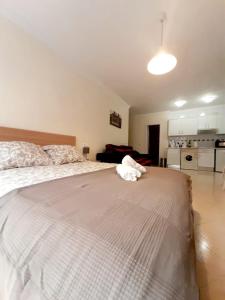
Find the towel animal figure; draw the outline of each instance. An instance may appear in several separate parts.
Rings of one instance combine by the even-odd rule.
[[[127,155],[123,158],[122,163],[122,165],[124,165],[132,167],[136,169],[142,173],[145,173],[146,172],[146,168],[135,161],[131,156]]]
[[[139,164],[133,159],[128,155],[127,155],[123,158],[122,163],[122,164],[117,165],[116,170],[119,176],[123,179],[127,181],[137,181],[137,179],[141,177],[142,173],[144,173],[146,172],[146,168]]]

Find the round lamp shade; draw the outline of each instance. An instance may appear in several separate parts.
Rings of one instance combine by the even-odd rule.
[[[157,55],[152,58],[148,64],[148,68],[147,66],[149,72],[154,75],[160,75],[165,74],[169,72],[174,69],[177,63],[177,61],[176,57],[168,53],[164,52],[159,52]]]

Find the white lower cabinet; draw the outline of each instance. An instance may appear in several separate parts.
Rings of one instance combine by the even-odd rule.
[[[215,163],[214,154],[214,149],[199,149],[198,152],[198,169],[201,170],[206,170],[213,171],[214,169],[214,161]]]
[[[216,149],[216,165],[215,170],[218,172],[223,172],[225,168],[225,149]]]
[[[180,165],[180,149],[178,148],[169,148],[167,152],[167,162],[168,166],[171,165],[179,167]]]

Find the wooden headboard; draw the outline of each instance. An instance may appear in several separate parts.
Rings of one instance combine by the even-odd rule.
[[[35,131],[20,129],[4,127],[0,127],[0,141],[24,141],[29,142],[43,146],[45,145],[54,144],[60,144],[75,145],[76,143],[76,138],[73,136],[58,134],[57,134]]]

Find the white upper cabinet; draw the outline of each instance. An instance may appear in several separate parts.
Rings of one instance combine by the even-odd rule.
[[[214,129],[218,127],[217,122],[217,120],[218,116],[210,115],[212,116],[208,115],[210,116],[199,117],[198,120],[198,129],[201,130]]]
[[[225,105],[216,105],[218,106],[203,107],[184,110],[174,111],[175,112],[170,112],[168,116],[169,120],[168,125],[168,136],[180,136],[197,135],[199,130],[203,130],[208,131],[206,130],[216,129],[218,134],[225,134]]]
[[[184,135],[197,135],[197,129],[198,131],[197,124],[197,119],[195,118],[183,118],[185,119],[181,119],[181,127],[183,132],[181,133]]]
[[[198,126],[197,121],[197,119],[193,118],[185,118],[183,119],[177,119],[169,120],[169,122],[168,127],[169,125],[168,131],[168,135],[170,136],[189,135],[197,135]]]
[[[219,115],[217,119],[217,122],[218,134],[225,134],[225,115]]]
[[[168,135],[170,136],[174,136],[179,135],[179,124],[180,126],[179,121],[181,120],[177,119],[173,119],[175,120],[169,120],[168,123]]]

